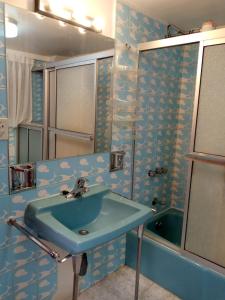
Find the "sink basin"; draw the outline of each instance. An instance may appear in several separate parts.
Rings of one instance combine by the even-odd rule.
[[[88,192],[78,199],[67,199],[61,195],[57,195],[47,198],[32,201],[26,208],[24,218],[25,224],[35,232],[40,237],[51,242],[72,254],[82,253],[101,244],[105,243],[131,230],[144,223],[151,215],[151,209],[145,206],[120,196],[112,192],[106,186],[94,186]]]

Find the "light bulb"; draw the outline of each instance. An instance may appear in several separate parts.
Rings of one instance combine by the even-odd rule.
[[[96,17],[93,21],[93,23],[92,23],[95,29],[100,32],[103,30],[104,26],[104,21],[102,17]]]
[[[17,21],[11,18],[8,18],[7,16],[6,21],[6,38],[14,38],[18,36],[18,30]]]
[[[75,14],[73,14],[73,18],[75,19],[76,23],[77,23],[86,27],[91,27],[92,25],[92,20],[89,18],[85,16],[79,14],[78,16],[77,14],[75,18]]]
[[[62,27],[66,27],[66,23],[62,21],[59,21],[59,25]]]
[[[49,0],[49,5],[51,12],[55,15],[65,19],[71,19],[71,14],[64,6],[63,2],[60,0]]]
[[[86,34],[86,30],[83,28],[79,27],[78,30],[80,34]]]

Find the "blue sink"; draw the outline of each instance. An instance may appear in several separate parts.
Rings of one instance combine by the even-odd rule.
[[[105,243],[133,229],[147,221],[151,215],[151,209],[145,206],[120,196],[112,192],[106,186],[94,186],[88,192],[78,199],[67,199],[61,195],[57,195],[43,199],[33,201],[26,207],[24,219],[26,225],[30,228],[40,237],[51,242],[72,254],[77,254],[82,253],[101,244]],[[85,233],[85,235],[80,234]]]

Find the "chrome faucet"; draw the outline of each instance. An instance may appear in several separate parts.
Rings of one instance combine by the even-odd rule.
[[[79,198],[89,190],[87,186],[88,179],[84,178],[85,177],[82,177],[78,178],[75,184],[73,189],[69,192],[63,191],[63,193],[67,199]]]
[[[166,200],[159,200],[156,196],[154,199],[153,197],[152,206],[152,212],[155,214],[159,212],[159,210],[160,212],[163,207],[164,209],[167,203],[166,204]]]

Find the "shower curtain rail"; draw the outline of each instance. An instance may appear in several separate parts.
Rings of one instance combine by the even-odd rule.
[[[218,165],[223,166],[225,167],[225,157],[221,156],[214,155],[202,153],[192,152],[184,156],[188,159],[193,161],[197,161],[210,164],[214,164]]]

